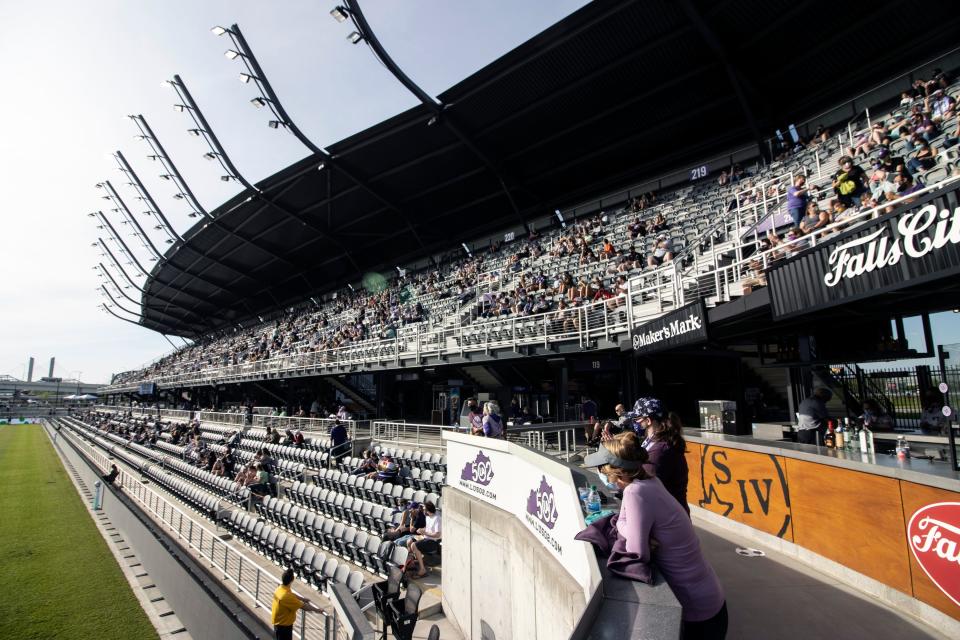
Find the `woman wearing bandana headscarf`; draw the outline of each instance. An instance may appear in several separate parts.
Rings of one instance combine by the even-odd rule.
[[[685,456],[685,441],[682,434],[682,424],[677,414],[665,411],[660,400],[655,398],[644,397],[637,400],[633,409],[634,429],[649,457],[645,468],[659,478],[669,493],[674,496],[689,515],[689,508],[686,498],[688,478],[688,468]]]

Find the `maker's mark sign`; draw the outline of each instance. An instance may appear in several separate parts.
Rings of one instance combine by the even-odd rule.
[[[706,315],[703,303],[699,301],[685,306],[633,329],[630,338],[633,351],[638,355],[644,355],[674,347],[707,341]]]

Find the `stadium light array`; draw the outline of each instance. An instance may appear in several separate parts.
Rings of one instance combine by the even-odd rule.
[[[348,34],[347,38],[352,44],[356,44],[363,40],[364,40],[364,36],[358,31],[354,31]]]
[[[341,6],[336,6],[329,12],[332,17],[339,23],[346,21],[348,17],[348,11],[345,7]]]
[[[232,49],[228,49],[224,54],[227,59],[233,60],[243,55],[238,51]]]
[[[215,26],[211,28],[211,32],[215,35],[217,36],[221,36],[229,31],[225,28],[221,26]]]

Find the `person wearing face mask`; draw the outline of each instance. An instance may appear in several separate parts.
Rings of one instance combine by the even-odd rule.
[[[615,529],[616,539],[612,546],[620,555],[618,567],[630,571],[618,575],[647,582],[642,569],[652,563],[658,568],[682,607],[682,637],[688,640],[723,640],[727,635],[728,617],[724,590],[716,574],[704,556],[692,523],[686,512],[679,507],[660,479],[650,474],[649,453],[634,432],[628,431],[617,435],[584,460],[584,467],[598,467],[623,493],[620,511],[610,522]],[[592,535],[581,537],[585,532],[581,532],[576,539],[597,542]]]
[[[646,470],[659,478],[669,493],[678,501],[685,511],[689,514],[689,508],[686,497],[688,478],[688,467],[685,455],[686,446],[682,433],[682,424],[677,414],[665,411],[659,398],[643,397],[636,401],[632,414],[634,418],[634,430],[648,454],[648,460],[645,466]]]

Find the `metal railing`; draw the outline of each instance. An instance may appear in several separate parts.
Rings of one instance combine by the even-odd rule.
[[[529,425],[515,425],[506,427],[506,436],[509,441],[521,444],[542,452],[563,456],[568,462],[576,451],[576,442],[577,430],[584,427],[583,421],[575,423],[564,423]],[[387,443],[395,446],[444,451],[444,446],[442,433],[446,431],[463,432],[468,430],[458,426],[432,425],[390,421],[373,421],[372,426],[372,442]]]
[[[443,430],[458,430],[457,427],[410,423],[398,421],[372,421],[371,426],[371,441],[381,443],[390,443],[396,445],[421,449],[434,449],[441,452],[444,448],[442,434]]]
[[[208,562],[211,570],[221,575],[224,581],[229,582],[236,590],[252,599],[254,609],[261,607],[271,609],[273,593],[280,580],[225,543],[216,532],[196,520],[166,499],[142,484],[138,477],[122,469],[114,482],[140,505],[143,511],[153,515],[154,520],[176,536],[178,541]],[[295,628],[301,640],[326,640],[331,637],[331,620],[327,612],[318,612],[317,617],[302,610]],[[88,444],[82,452],[103,472],[107,472],[114,462]],[[76,438],[71,432],[66,431],[71,437]]]

